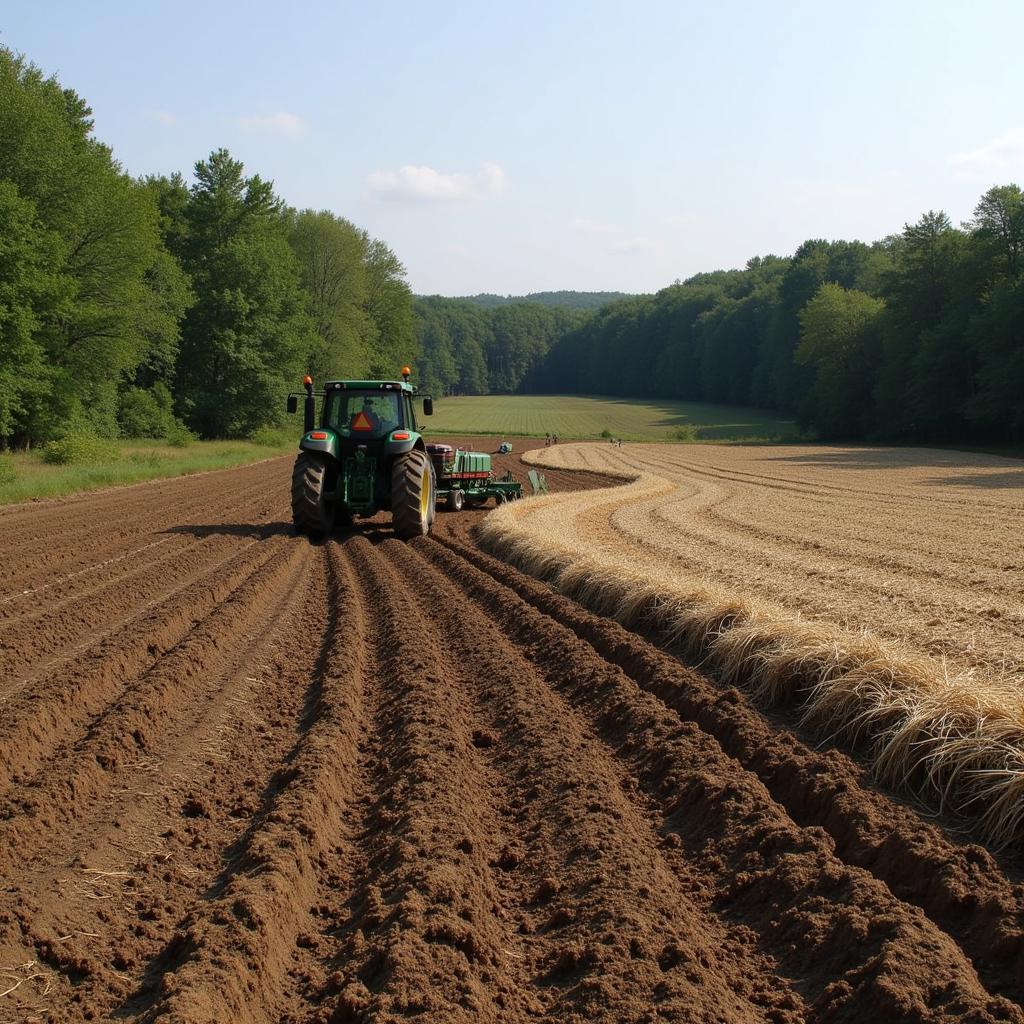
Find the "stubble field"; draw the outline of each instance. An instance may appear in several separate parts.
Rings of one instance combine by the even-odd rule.
[[[843,738],[864,752],[880,776],[945,810],[958,811],[997,843],[1020,840],[1024,816],[1024,572],[1020,538],[1024,499],[1024,468],[1014,459],[929,450],[566,444],[529,456],[545,466],[586,469],[633,480],[609,492],[503,510],[487,522],[485,545],[604,613],[646,630],[768,704],[798,704],[807,723],[829,739]]]
[[[231,1022],[480,1021],[1024,1021],[1024,925],[1016,858],[965,841],[874,787],[866,771],[841,751],[810,746],[785,715],[766,718],[744,695],[483,551],[476,538],[486,511],[439,514],[435,536],[402,545],[382,520],[316,545],[291,534],[287,501],[290,459],[245,468],[0,511],[0,872],[0,1020]],[[621,543],[617,510],[600,530],[602,501],[640,511],[598,474],[550,471],[553,490],[585,489],[596,505],[563,494],[512,505],[506,512],[546,511],[566,500],[602,551]],[[543,455],[626,473],[605,457],[560,449]],[[668,564],[683,552],[653,552],[655,564]],[[496,462],[522,474],[518,454]],[[975,665],[968,647],[949,655]]]

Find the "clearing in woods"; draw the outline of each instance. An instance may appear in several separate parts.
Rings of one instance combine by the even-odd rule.
[[[481,550],[474,537],[488,510],[439,513],[434,536],[397,542],[385,517],[317,544],[292,533],[288,500],[291,457],[243,468],[0,510],[0,873],[0,1018],[68,1023],[89,1020],[319,1024],[346,1022],[460,1024],[676,1022],[1024,1021],[1024,903],[1013,860],[968,843],[871,787],[865,772],[840,751],[814,749],[760,714],[746,698]],[[604,477],[551,470],[552,489],[602,488]],[[525,472],[518,453],[496,460],[498,471]]]
[[[616,438],[654,441],[669,440],[674,431],[694,427],[700,440],[762,440],[779,442],[797,438],[796,424],[773,412],[733,406],[640,399],[542,395],[505,395],[501,396],[458,396],[445,398],[435,403],[435,416],[426,423],[432,433],[517,435],[540,437],[552,432],[562,438],[599,438],[604,430]]]

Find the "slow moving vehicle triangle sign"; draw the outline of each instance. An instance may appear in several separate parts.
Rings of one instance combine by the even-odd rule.
[[[373,428],[371,421],[364,411],[360,411],[353,419],[351,425],[351,430],[372,430]]]

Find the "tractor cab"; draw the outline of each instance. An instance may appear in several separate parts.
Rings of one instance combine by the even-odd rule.
[[[416,431],[417,427],[411,389],[407,390],[400,384],[382,382],[374,387],[358,387],[366,382],[328,382],[325,386],[325,400],[322,425],[334,431],[340,439],[351,439],[357,442],[379,440],[398,430]]]

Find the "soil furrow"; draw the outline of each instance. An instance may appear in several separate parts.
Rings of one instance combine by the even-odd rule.
[[[950,933],[968,954],[988,988],[1021,1003],[1024,997],[1024,885],[1010,880],[991,853],[976,845],[954,840],[906,806],[867,787],[865,771],[840,752],[815,750],[792,734],[773,727],[737,689],[720,687],[609,619],[596,616],[569,599],[452,536],[438,538],[447,548],[567,627],[643,687],[717,739],[726,752],[759,778],[799,825],[824,827],[835,843],[837,855],[850,864],[869,870],[902,899],[921,907],[938,926]]]
[[[319,994],[326,1010],[316,1020],[394,1022],[415,1014],[431,1021],[520,1021],[528,1018],[529,1001],[518,981],[517,940],[502,893],[500,818],[486,798],[488,786],[482,759],[473,742],[473,717],[459,681],[459,666],[446,658],[427,617],[417,606],[403,579],[362,536],[352,536],[342,543],[362,591],[374,668],[368,687],[374,693],[373,732],[366,750],[365,777],[373,779],[362,837],[364,867],[348,900],[335,907],[327,929],[335,936],[327,990]]]
[[[801,829],[782,813],[755,776],[739,771],[713,738],[680,719],[610,664],[573,670],[575,662],[592,663],[593,650],[571,632],[439,545],[427,541],[426,553],[481,601],[491,616],[503,623],[507,635],[528,647],[540,671],[580,710],[586,709],[596,730],[632,764],[649,796],[661,802],[667,830],[677,835],[685,851],[699,859],[719,913],[756,931],[759,943],[799,985],[815,1019],[828,1019],[841,1013],[859,1018],[881,1014],[886,1019],[912,1019],[922,1010],[929,1020],[956,1020],[969,1013],[977,1020],[1024,1020],[1013,1003],[985,992],[970,964],[949,936],[900,901],[867,872],[845,865],[833,855],[833,845],[822,829]],[[808,963],[828,966],[818,974],[808,973]],[[899,983],[894,972],[900,962]]]
[[[22,553],[31,552],[31,557],[13,558],[3,572],[2,585],[6,594],[0,598],[0,612],[7,614],[12,604],[16,609],[29,598],[50,600],[53,595],[91,582],[93,578],[117,575],[123,562],[154,547],[170,544],[180,537],[186,539],[207,536],[211,525],[201,521],[210,517],[210,510],[189,501],[181,509],[157,507],[147,514],[110,517],[96,516],[96,526],[82,528],[76,523],[73,533],[45,536],[38,541],[5,541]],[[263,490],[259,485],[251,485],[239,493],[225,496],[225,501],[216,505],[215,517],[223,516],[226,524],[235,515],[249,520],[257,510]],[[241,535],[258,536],[258,518]],[[267,515],[264,508],[258,517]]]
[[[153,609],[133,619],[95,645],[81,661],[64,672],[40,680],[31,688],[25,686],[8,699],[5,718],[0,726],[0,790],[36,769],[49,753],[88,726],[132,680],[175,649],[199,623],[226,602],[273,558],[280,563],[289,555],[289,541],[276,545],[251,545],[220,566]]]
[[[655,1006],[663,1017],[677,1019],[700,1012],[706,1019],[728,1021],[803,1020],[802,1003],[794,989],[774,973],[774,963],[751,946],[749,929],[727,926],[705,907],[699,876],[691,865],[680,865],[664,832],[637,791],[636,779],[544,680],[525,649],[513,645],[489,616],[470,600],[451,572],[440,572],[408,546],[389,550],[427,606],[445,610],[434,620],[452,654],[476,666],[479,703],[493,718],[493,731],[485,737],[504,763],[509,792],[520,792],[517,810],[523,821],[524,845],[501,854],[509,874],[526,895],[521,930],[527,930],[526,961],[545,1006],[545,1019],[564,1020],[577,1013],[586,1019],[607,1022],[644,1020]]]
[[[57,660],[67,648],[80,644],[84,640],[95,643],[95,634],[100,628],[109,633],[111,624],[121,624],[127,619],[137,617],[140,608],[162,601],[188,581],[208,573],[210,564],[219,564],[245,544],[233,538],[212,538],[208,541],[198,541],[187,550],[158,550],[156,559],[99,586],[65,599],[50,599],[44,607],[13,622],[6,623],[0,636],[0,674],[18,684],[18,674],[31,667],[36,675]],[[45,645],[47,657],[41,661],[39,651]]]
[[[321,651],[314,666],[306,728],[287,758],[263,806],[236,847],[211,893],[188,917],[164,954],[155,1000],[143,1019],[167,1016],[179,1022],[261,1021],[280,1020],[274,1013],[294,945],[315,926],[319,871],[339,838],[340,820],[350,795],[361,724],[364,652],[362,619],[348,573],[333,555],[329,561],[328,602],[317,622]]]
[[[73,1000],[104,1020],[145,976],[146,967],[170,941],[184,910],[214,884],[229,849],[258,807],[260,793],[269,790],[293,743],[297,724],[310,716],[304,700],[303,660],[292,655],[290,640],[300,615],[324,608],[324,590],[320,583],[322,561],[309,551],[282,580],[281,586],[250,593],[254,611],[231,632],[233,650],[220,651],[185,687],[173,685],[164,692],[173,705],[148,703],[144,728],[131,734],[145,746],[97,773],[93,772],[74,793],[80,807],[57,806],[69,823],[57,833],[43,820],[34,852],[20,842],[11,852],[21,865],[18,920],[25,949],[16,955],[24,962],[28,950],[64,974],[59,983],[74,979]],[[37,799],[44,785],[61,794],[59,765],[52,765],[33,789]],[[88,756],[69,762],[68,771],[81,773],[92,761]],[[62,895],[57,905],[39,896],[53,891]],[[15,938],[9,933],[0,943],[11,948]],[[118,738],[116,728],[108,729],[107,743]],[[24,866],[27,852],[32,852],[30,870]]]
[[[8,822],[0,838],[0,861],[13,852],[28,858],[39,844],[49,843],[52,829],[62,829],[90,810],[93,802],[109,785],[120,767],[154,756],[163,733],[169,730],[177,715],[187,714],[193,707],[210,708],[220,675],[253,625],[266,628],[279,610],[273,598],[282,584],[290,593],[308,552],[295,545],[278,552],[240,585],[230,598],[219,605],[184,640],[143,674],[92,722],[82,740],[66,748],[56,760],[47,763],[44,770],[9,789],[0,808],[0,816]]]

